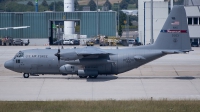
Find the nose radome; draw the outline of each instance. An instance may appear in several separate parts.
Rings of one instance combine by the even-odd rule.
[[[12,60],[8,60],[10,61],[6,61],[4,64],[4,67],[8,69],[13,70],[14,68],[13,61]]]

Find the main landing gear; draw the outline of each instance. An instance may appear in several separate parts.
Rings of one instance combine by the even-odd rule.
[[[29,78],[29,74],[28,73],[24,73],[23,76],[25,78]]]
[[[95,76],[89,76],[89,78],[94,79],[98,77],[98,75],[93,75]]]
[[[93,75],[95,76],[89,76],[89,77],[89,78],[94,79],[98,77],[98,75]],[[79,76],[79,78],[87,78],[88,76],[83,76]]]
[[[89,76],[79,76],[79,78],[87,78]]]

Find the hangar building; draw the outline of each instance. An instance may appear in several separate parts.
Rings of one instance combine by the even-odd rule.
[[[96,11],[91,11],[85,12],[82,11],[78,12],[4,12],[0,13],[0,28],[7,27],[27,26],[31,27],[26,29],[10,30],[0,30],[0,37],[9,36],[15,38],[22,38],[27,39],[27,38],[34,41],[41,41],[49,43],[48,42],[52,43],[53,39],[53,26],[54,21],[80,21],[80,35],[87,35],[88,38],[93,37],[97,35],[97,28],[100,35],[112,36],[116,36],[116,12],[112,11],[102,11],[98,12],[98,16]],[[97,19],[99,24],[98,26],[97,24]],[[99,19],[95,18],[99,17]]]

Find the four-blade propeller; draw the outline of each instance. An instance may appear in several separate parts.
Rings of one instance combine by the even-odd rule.
[[[58,51],[55,55],[58,59],[59,62],[60,60],[60,49],[58,49]]]

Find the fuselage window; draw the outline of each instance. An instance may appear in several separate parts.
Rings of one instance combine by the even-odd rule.
[[[20,59],[19,61],[17,58],[16,63],[20,63]]]

